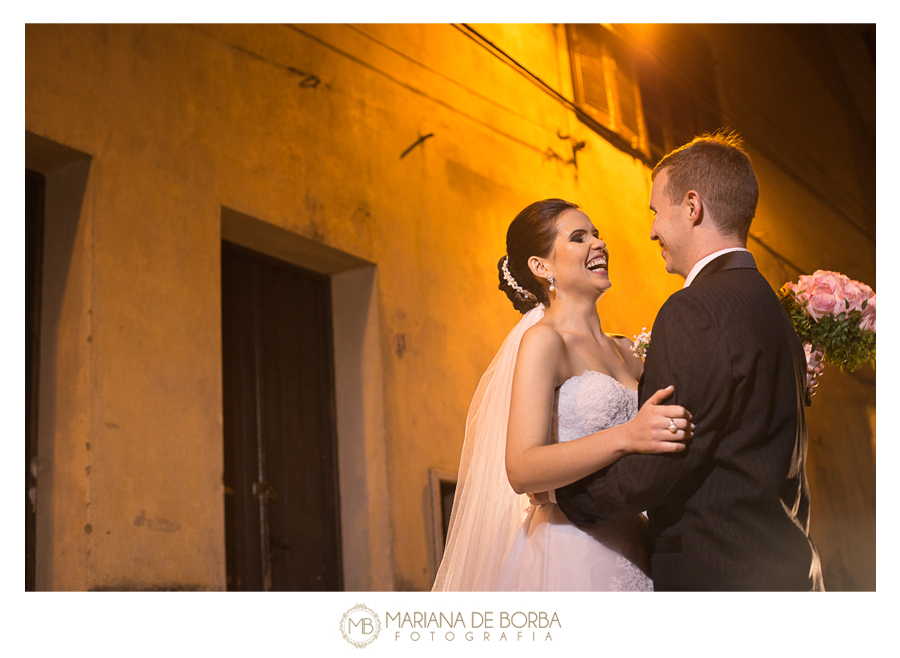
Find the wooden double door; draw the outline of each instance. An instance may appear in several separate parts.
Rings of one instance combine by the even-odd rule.
[[[224,241],[222,245],[222,296],[224,463],[227,589],[234,590],[318,591],[342,589],[340,514],[334,392],[331,295],[329,278]]]
[[[40,338],[40,320],[44,214],[45,179],[40,173],[25,169],[25,178],[25,341],[25,504],[25,591],[35,591],[36,577],[36,541],[37,447],[38,385],[40,366],[39,352]]]

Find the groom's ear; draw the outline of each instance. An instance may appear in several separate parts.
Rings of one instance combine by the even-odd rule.
[[[694,190],[689,190],[686,194],[683,203],[692,225],[696,226],[700,224],[704,217],[705,208],[702,200],[699,194]]]

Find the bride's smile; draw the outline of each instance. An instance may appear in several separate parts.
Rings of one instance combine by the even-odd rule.
[[[599,232],[586,214],[579,210],[571,209],[561,213],[558,219],[558,231],[553,251],[548,259],[548,268],[554,276],[558,293],[576,294],[582,290],[594,294],[608,290],[611,285],[608,274],[609,254],[606,244],[599,236]]]
[[[601,255],[594,258],[589,261],[586,266],[589,271],[595,272],[601,270],[607,271],[607,257]]]

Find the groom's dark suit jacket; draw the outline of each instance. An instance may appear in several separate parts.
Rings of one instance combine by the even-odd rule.
[[[687,450],[673,455],[628,455],[607,468],[556,491],[557,504],[576,525],[648,511],[651,540],[651,569],[655,590],[808,590],[822,588],[819,559],[808,535],[809,499],[805,467],[807,440],[804,410],[806,367],[805,353],[775,293],[759,272],[749,252],[733,252],[718,257],[704,267],[689,287],[673,294],[661,309],[655,322],[639,390],[641,405],[656,391],[674,383],[676,393],[663,404],[679,404],[691,411],[696,430]]]

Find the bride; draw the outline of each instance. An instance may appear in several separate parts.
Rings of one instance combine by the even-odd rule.
[[[515,591],[652,590],[645,562],[646,526],[642,515],[580,528],[569,522],[553,502],[530,506],[526,492],[551,492],[594,472],[629,453],[674,453],[684,449],[694,427],[685,408],[660,404],[673,393],[673,386],[656,392],[641,409],[637,410],[637,385],[644,363],[630,352],[631,341],[603,333],[595,304],[610,286],[607,248],[591,221],[576,205],[556,198],[532,203],[515,218],[507,232],[507,255],[499,261],[500,286],[523,316],[505,340],[480,382],[469,411],[456,493],[444,555],[432,591],[511,590]]]

